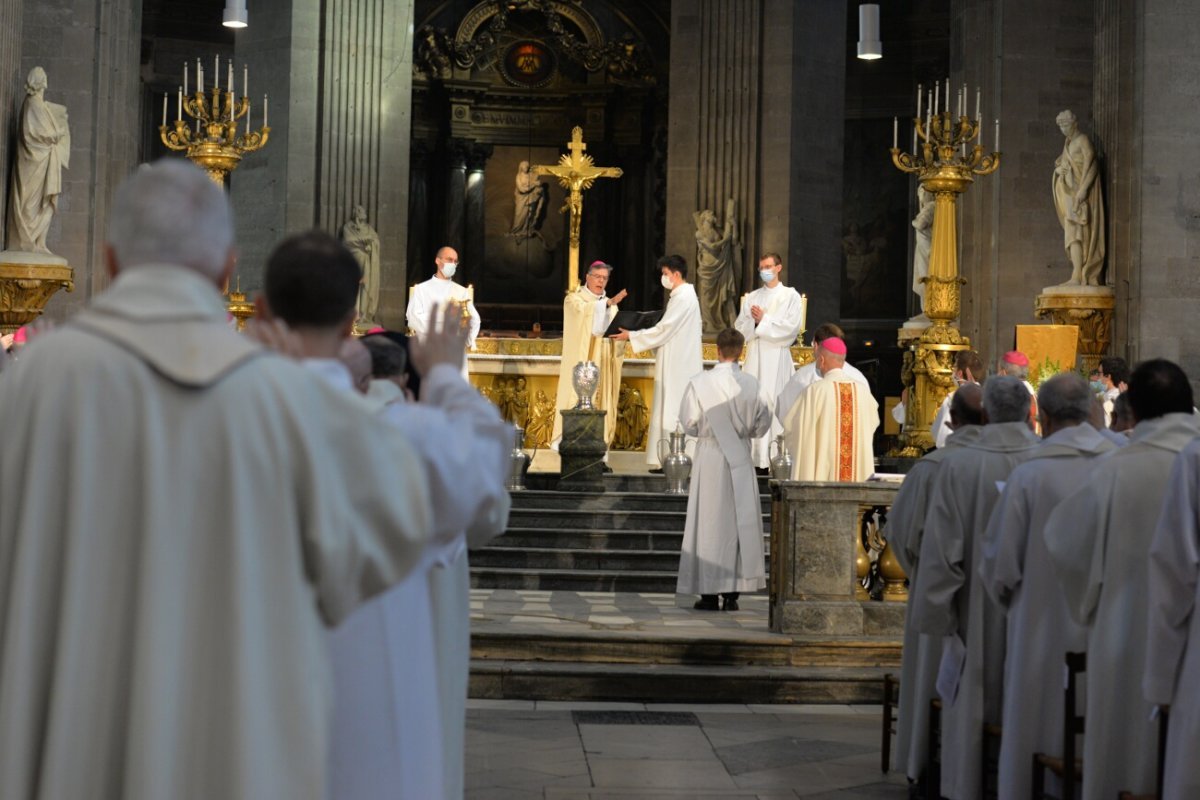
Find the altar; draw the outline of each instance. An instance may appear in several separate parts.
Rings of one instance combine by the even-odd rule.
[[[468,353],[468,370],[471,384],[496,405],[504,417],[525,431],[524,448],[535,450],[549,447],[554,416],[559,411],[554,406],[559,378],[562,342],[561,338],[528,338],[513,336],[490,336],[485,333],[477,339],[475,348]],[[657,446],[648,442],[650,409],[653,403],[655,356],[653,352],[634,353],[627,343],[622,375],[616,427],[611,452],[646,452],[647,446]],[[812,348],[796,344],[791,347],[793,362],[798,368],[812,361]],[[706,368],[717,362],[716,342],[704,341],[702,345],[702,359]]]

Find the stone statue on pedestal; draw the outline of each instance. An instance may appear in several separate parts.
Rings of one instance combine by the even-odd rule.
[[[351,219],[342,227],[341,236],[343,242],[358,262],[363,274],[357,306],[358,319],[364,321],[373,321],[378,308],[380,284],[380,239],[378,234],[368,222],[364,206],[360,204],[354,206]]]
[[[922,186],[918,186],[919,211],[911,223],[915,231],[915,240],[913,266],[913,290],[919,299],[919,313],[908,322],[929,324],[929,320],[925,313],[925,284],[923,280],[928,274],[932,240],[932,234],[935,206],[934,196]]]
[[[1089,138],[1078,130],[1076,117],[1069,109],[1057,115],[1056,122],[1065,137],[1063,152],[1056,160],[1052,180],[1053,197],[1058,218],[1064,230],[1064,246],[1072,264],[1072,276],[1064,285],[1100,286],[1105,254],[1104,227],[1104,211],[1095,152]]]
[[[723,230],[718,231],[716,216],[711,210],[695,211],[693,218],[696,226],[697,258],[696,265],[697,287],[704,331],[712,334],[733,327],[737,316],[737,297],[736,278],[741,272],[741,244],[736,221],[736,200],[728,199],[726,205]]]
[[[541,227],[544,220],[548,191],[547,186],[532,172],[529,161],[521,161],[518,167],[518,172],[515,179],[514,198],[514,220],[510,233],[518,242],[531,238],[542,238]]]
[[[52,254],[46,244],[46,236],[62,190],[61,172],[69,165],[70,141],[66,107],[43,100],[48,77],[42,67],[35,67],[29,73],[25,87],[27,95],[21,109],[16,145],[16,156],[9,197],[5,262],[44,263],[66,264],[65,260]],[[20,259],[12,257],[18,253],[26,256]]]

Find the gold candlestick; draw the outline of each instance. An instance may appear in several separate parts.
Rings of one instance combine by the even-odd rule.
[[[907,350],[902,378],[908,391],[905,426],[898,455],[917,458],[934,446],[930,427],[939,407],[954,386],[953,373],[957,353],[970,348],[970,342],[952,323],[960,314],[961,287],[966,282],[959,273],[955,206],[958,198],[974,181],[974,176],[990,175],[1000,166],[1000,152],[985,153],[979,138],[982,120],[961,114],[956,118],[948,110],[912,119],[920,142],[920,153],[905,153],[895,146],[890,150],[894,165],[902,171],[916,175],[922,186],[935,197],[935,208],[928,273],[922,280],[925,285],[925,313],[933,323],[916,339],[900,341]]]
[[[268,141],[270,130],[266,123],[266,95],[263,99],[263,125],[256,131],[249,130],[250,99],[243,95],[239,100],[231,88],[223,90],[215,86],[206,91],[197,90],[186,97],[181,88],[177,101],[177,118],[169,127],[166,123],[166,97],[164,97],[164,123],[159,129],[162,141],[170,150],[183,151],[187,158],[206,171],[210,178],[219,185],[224,186],[226,176],[236,168],[244,154],[261,149]],[[247,125],[246,133],[238,134],[238,121],[245,117]],[[190,123],[184,118],[185,114],[196,122]]]

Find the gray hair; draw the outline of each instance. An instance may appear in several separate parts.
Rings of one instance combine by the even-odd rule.
[[[983,401],[989,424],[1026,421],[1030,418],[1031,396],[1023,382],[1011,376],[997,375],[988,379],[984,385],[984,397]]]
[[[118,188],[110,215],[107,236],[120,270],[150,265],[171,265],[187,267],[215,281],[221,277],[233,246],[233,224],[231,207],[225,194],[203,171],[184,160],[167,158],[141,168],[123,182]]]
[[[1014,377],[1021,381],[1028,380],[1029,365],[1018,365],[1001,360],[997,368],[998,374]]]
[[[1057,423],[1070,423],[1079,424],[1089,420],[1093,395],[1087,382],[1077,373],[1069,372],[1055,375],[1041,384],[1038,391],[1038,410],[1050,421]]]

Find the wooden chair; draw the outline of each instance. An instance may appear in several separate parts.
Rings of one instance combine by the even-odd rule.
[[[1075,800],[1082,780],[1082,761],[1076,757],[1076,738],[1084,733],[1085,727],[1083,716],[1077,712],[1077,675],[1086,671],[1086,653],[1069,653],[1065,655],[1066,673],[1066,686],[1064,692],[1062,757],[1058,758],[1040,753],[1034,754],[1032,763],[1033,775],[1032,797],[1038,800],[1051,797],[1045,789],[1047,771],[1059,776],[1062,786],[1061,800]]]
[[[1157,800],[1162,797],[1165,762],[1165,754],[1168,731],[1168,713],[1160,710],[1158,732],[1158,745],[1156,779],[1156,793],[1149,795],[1137,795],[1127,791],[1120,792],[1118,796],[1119,800]]]
[[[891,748],[892,738],[896,733],[899,681],[892,673],[884,674],[883,685],[883,705],[882,728],[881,761],[881,770],[885,775],[890,771]]]

